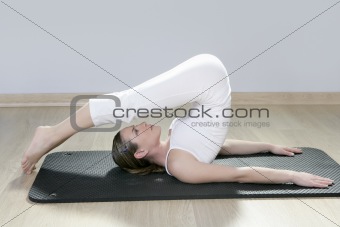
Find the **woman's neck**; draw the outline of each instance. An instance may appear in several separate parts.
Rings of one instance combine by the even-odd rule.
[[[169,137],[164,141],[160,141],[160,145],[154,150],[157,152],[153,152],[153,154],[146,159],[151,163],[158,164],[156,165],[163,166],[164,168],[165,164],[166,158],[170,145],[170,137]]]

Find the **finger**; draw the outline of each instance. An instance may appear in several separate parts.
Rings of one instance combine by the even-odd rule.
[[[286,150],[287,150],[294,153],[302,153],[302,150],[298,148],[293,148],[287,147]]]
[[[327,185],[328,186],[333,184],[333,182],[328,180],[315,180],[315,182],[320,184]]]
[[[327,184],[315,183],[316,184],[312,187],[323,188],[325,188],[329,186]]]
[[[294,153],[287,151],[283,149],[281,150],[279,150],[273,154],[288,156],[294,156]]]
[[[289,151],[284,150],[284,154],[288,156],[294,156],[294,153]]]
[[[290,153],[289,148],[285,147],[281,147],[279,151],[278,150],[277,154],[289,156],[293,156],[295,154],[291,152]]]
[[[323,179],[319,179],[325,181],[334,182],[334,180],[327,178],[321,178]]]
[[[329,184],[322,182],[314,181],[313,183],[313,187],[315,187],[324,188],[329,186]]]
[[[315,179],[322,180],[335,181],[333,180],[332,179],[319,176],[315,175]]]
[[[302,149],[298,148],[293,148],[296,154],[297,153],[302,153],[303,152]]]
[[[327,183],[328,185],[333,184],[334,181],[332,180],[317,180],[322,183]]]
[[[328,181],[318,180],[314,181],[321,184],[325,184],[330,185],[334,182]]]

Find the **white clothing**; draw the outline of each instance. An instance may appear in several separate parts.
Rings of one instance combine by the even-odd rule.
[[[193,57],[182,63],[172,69],[153,78],[131,89],[108,94],[118,96],[121,102],[120,108],[126,109],[131,108],[137,109],[142,108],[150,110],[154,108],[161,109],[179,107],[189,102],[193,105],[191,109],[196,108],[201,111],[204,105],[204,110],[208,110],[205,115],[200,111],[199,117],[193,117],[175,118],[170,127],[172,130],[170,138],[170,147],[167,156],[168,156],[171,150],[176,148],[184,150],[190,153],[200,162],[209,163],[213,161],[219,152],[226,138],[227,130],[226,123],[231,119],[222,116],[223,109],[230,108],[231,100],[231,92],[228,75],[224,66],[220,60],[214,56],[209,54],[202,54]],[[109,123],[116,123],[116,119],[113,116],[113,111],[116,107],[114,101],[109,99],[90,99],[89,104],[91,117],[96,127],[97,126]],[[124,116],[118,119],[128,123],[132,121],[136,114],[129,114],[129,116]],[[213,126],[201,125],[208,122],[212,122]],[[166,159],[165,167],[168,174],[167,163],[167,158]],[[198,111],[196,111],[193,115],[197,116]]]

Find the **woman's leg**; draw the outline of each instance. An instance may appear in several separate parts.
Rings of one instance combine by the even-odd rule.
[[[70,120],[70,116],[66,119],[58,124],[54,126],[41,126],[36,129],[34,136],[28,148],[24,153],[21,164],[22,168],[25,173],[30,174],[41,157],[65,141],[74,134],[78,132],[71,125]],[[76,121],[77,125],[81,128],[86,128],[93,127],[94,125],[91,118],[88,104],[86,104],[76,112]]]
[[[112,93],[107,95],[114,95],[121,101],[117,107],[115,100],[105,99],[92,99],[89,101],[90,111],[94,125],[98,126],[110,123],[116,123],[117,118],[114,117],[113,113],[115,109],[120,108],[119,114],[120,116],[119,120],[129,124],[137,115],[133,110],[147,109],[148,110],[179,107],[187,103],[191,103],[196,102],[209,108],[215,106],[221,105],[230,102],[230,87],[226,69],[220,60],[214,56],[209,54],[202,54],[193,57],[171,69],[141,84],[130,89],[119,92]],[[133,111],[126,111],[129,109]]]

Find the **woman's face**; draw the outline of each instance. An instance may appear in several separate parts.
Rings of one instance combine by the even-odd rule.
[[[160,141],[161,131],[161,127],[156,125],[154,125],[148,124],[144,122],[138,125],[135,125],[122,129],[120,133],[121,133],[122,140],[126,142],[129,141],[138,145],[138,149],[142,149],[149,150],[159,145]]]

